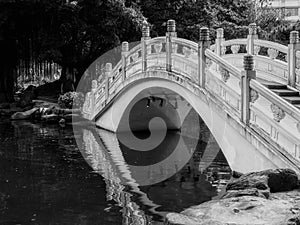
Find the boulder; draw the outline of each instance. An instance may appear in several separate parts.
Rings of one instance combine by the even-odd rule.
[[[0,192],[0,213],[1,211],[6,209],[6,203],[7,205],[6,201],[8,197],[8,196]]]
[[[43,115],[41,116],[41,120],[46,122],[49,123],[58,123],[60,119],[61,118],[57,115],[55,114],[51,114],[49,115]]]
[[[166,220],[165,224],[172,225],[205,225],[209,224],[220,225],[230,225],[228,224],[237,225],[256,225],[260,224],[267,225],[299,225],[299,212],[293,211],[293,209],[297,208],[294,198],[286,199],[282,199],[278,198],[271,200],[259,197],[251,196],[243,196],[241,197],[227,198],[219,200],[215,200],[204,203],[200,205],[189,208],[180,213],[170,213],[166,215]],[[294,193],[296,195],[300,195],[298,194]]]
[[[9,109],[10,107],[10,103],[0,103],[0,109]]]
[[[244,196],[255,196],[264,198],[268,199],[270,194],[268,190],[263,190],[265,191],[259,190],[256,188],[247,188],[249,189],[237,190],[231,190],[226,192],[221,198],[230,198]]]
[[[12,120],[20,120],[32,118],[31,117],[37,110],[38,112],[38,108],[34,108],[27,111],[23,112],[18,112],[14,113],[11,117]]]
[[[19,101],[19,106],[24,107],[29,106],[27,105],[31,105],[33,104],[32,100],[36,97],[36,93],[35,91],[36,87],[32,85],[30,85],[22,94]]]
[[[240,190],[252,188],[256,188],[259,190],[266,190],[270,189],[271,192],[289,191],[294,189],[298,187],[298,179],[297,175],[293,170],[289,169],[272,169],[263,171],[244,174],[240,178],[230,181],[227,186],[226,190]]]

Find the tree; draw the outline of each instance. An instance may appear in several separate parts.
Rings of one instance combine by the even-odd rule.
[[[11,59],[10,64],[6,64],[5,72],[1,71],[0,87],[5,87],[4,91],[9,97],[5,96],[5,100],[12,100],[13,90],[10,83],[13,83],[13,74],[19,59],[25,59],[26,62],[36,61],[51,60],[63,66],[65,72],[66,68],[77,69],[79,78],[87,67],[99,56],[124,41],[131,41],[140,39],[140,27],[144,19],[141,13],[132,7],[126,7],[124,1],[120,0],[80,0],[76,1],[48,0],[41,1],[31,0],[17,2],[12,1],[4,2],[0,2],[0,30],[2,43],[6,46],[10,45],[9,49],[17,49],[17,51],[10,51]],[[8,54],[8,50],[0,52],[2,59]]]

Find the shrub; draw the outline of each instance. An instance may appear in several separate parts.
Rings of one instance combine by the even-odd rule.
[[[72,107],[75,108],[80,108],[83,104],[84,100],[84,96],[83,93],[79,92],[68,92],[63,95],[60,96],[58,100],[58,103],[61,108],[66,108],[71,109]]]

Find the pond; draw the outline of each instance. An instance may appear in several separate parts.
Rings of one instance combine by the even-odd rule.
[[[204,129],[199,128],[197,135],[192,135],[188,126],[179,131],[168,131],[164,142],[151,151],[138,151],[134,148],[130,149],[128,142],[133,144],[132,135],[126,132],[115,134],[103,130],[91,128],[66,126],[53,125],[23,121],[16,122],[1,121],[0,129],[0,224],[84,224],[163,224],[164,216],[167,212],[179,212],[186,208],[215,198],[221,194],[230,175],[230,169],[227,162],[212,136]],[[136,136],[142,138],[148,134],[140,133]]]

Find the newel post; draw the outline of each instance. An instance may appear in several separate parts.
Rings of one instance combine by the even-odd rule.
[[[98,85],[98,84],[97,80],[92,80],[91,94],[90,97],[91,97],[90,102],[90,118],[88,119],[92,120],[94,117],[96,109],[95,110],[96,104],[96,93]]]
[[[223,28],[218,28],[217,31],[217,36],[215,42],[216,46],[215,50],[216,48],[216,54],[219,56],[223,55],[222,54],[222,47],[224,40],[225,42],[224,36],[224,32]]]
[[[168,20],[167,23],[166,43],[166,70],[170,72],[171,70],[172,72],[172,39],[173,37],[177,37],[176,29],[176,25],[175,20]]]
[[[126,71],[127,61],[126,61],[128,56],[129,46],[128,42],[122,42],[122,50],[121,54],[122,68],[122,80],[123,82],[126,78]]]
[[[150,38],[150,30],[149,25],[146,21],[143,24],[142,31],[141,46],[142,66],[142,70],[144,73],[147,69],[147,43]]]
[[[206,76],[205,72],[206,64],[206,59],[205,52],[210,46],[210,37],[209,30],[207,27],[203,27],[201,28],[200,29],[199,41],[198,46],[198,81],[200,86],[204,88],[205,88]]]
[[[297,31],[292,31],[290,34],[290,43],[288,46],[288,85],[295,87],[296,79],[296,52],[299,48],[299,32]]]
[[[250,83],[251,79],[256,79],[256,72],[254,69],[254,65],[253,56],[248,54],[244,56],[244,71],[242,71],[241,84],[241,91],[242,103],[241,118],[243,122],[247,125],[249,124],[250,116]]]
[[[249,26],[248,32],[249,31],[247,38],[247,53],[253,55],[254,55],[254,42],[257,38],[258,40],[257,29],[257,25],[255,23],[251,23]]]
[[[111,74],[112,68],[112,64],[110,63],[106,63],[105,68],[105,101],[107,101],[109,97],[109,81]]]

